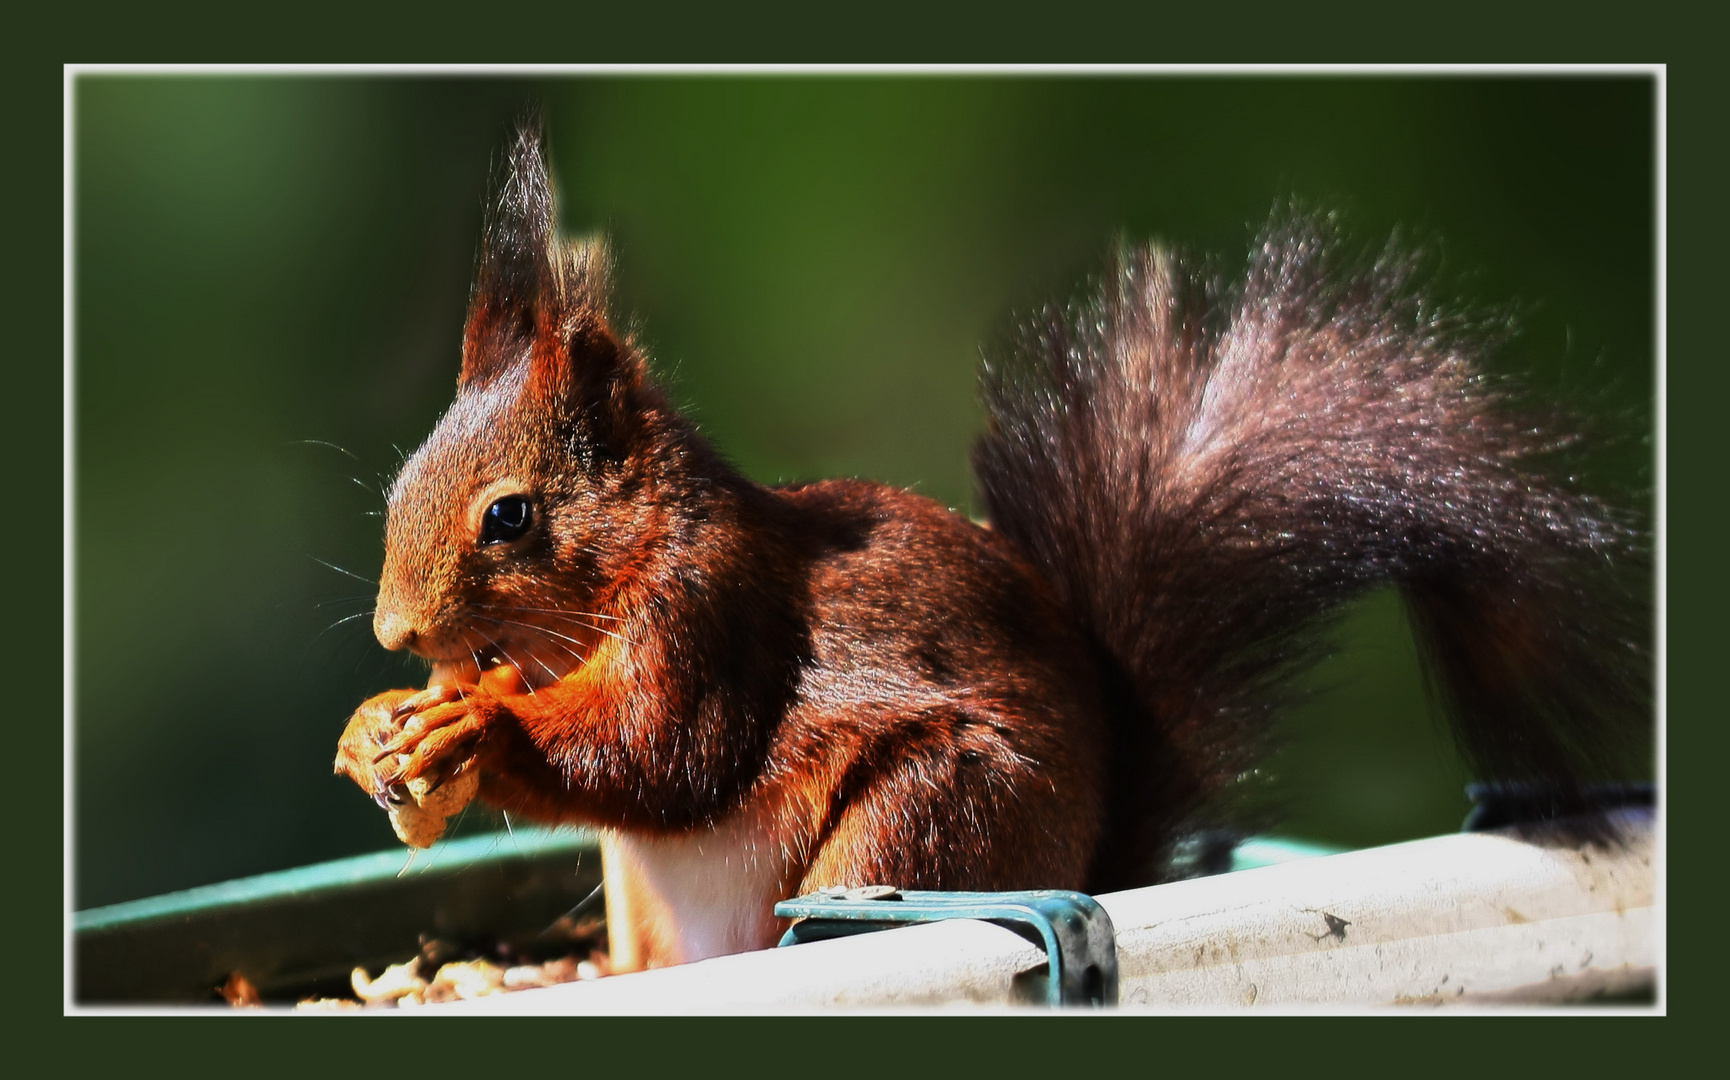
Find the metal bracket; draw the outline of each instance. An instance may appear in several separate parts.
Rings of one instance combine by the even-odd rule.
[[[878,885],[855,888],[828,888],[775,904],[774,915],[796,920],[779,942],[780,946],[888,929],[901,925],[955,919],[977,919],[1002,924],[1045,948],[1048,962],[1047,1004],[1054,1007],[1062,1005],[1113,1005],[1118,1001],[1118,973],[1114,930],[1108,915],[1090,895],[1060,889],[1016,892],[955,892],[900,890],[892,886]]]

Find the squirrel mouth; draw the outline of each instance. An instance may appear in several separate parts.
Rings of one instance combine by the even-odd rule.
[[[483,646],[459,657],[433,659],[429,686],[444,685],[477,684],[483,674],[508,663],[502,650],[496,643],[488,642]]]
[[[480,647],[470,650],[466,656],[433,659],[428,686],[481,684],[486,676],[496,677],[510,673],[520,681],[523,688],[530,690],[552,684],[567,673],[548,663],[526,646],[520,646],[514,651],[528,663],[519,663],[511,650],[496,642],[489,641]]]

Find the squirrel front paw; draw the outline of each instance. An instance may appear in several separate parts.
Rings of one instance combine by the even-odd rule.
[[[377,750],[372,763],[386,787],[424,780],[434,790],[471,761],[496,705],[491,698],[475,691],[458,700],[444,701],[433,698],[434,704],[412,712],[397,711],[392,718],[402,717],[400,731]]]
[[[435,666],[434,683],[423,690],[393,690],[374,696],[355,710],[339,743],[336,772],[348,775],[389,812],[393,828],[401,841],[415,847],[428,847],[443,834],[445,820],[472,802],[479,788],[481,737],[500,709],[496,696],[522,693],[526,687],[520,673],[511,665],[498,665],[484,672],[471,669],[456,676]],[[477,682],[457,681],[465,676]]]
[[[351,716],[340,739],[335,764],[335,772],[348,776],[383,805],[387,787],[380,781],[383,774],[376,763],[381,748],[401,733],[401,719],[396,709],[403,701],[414,698],[419,692],[411,690],[391,690],[377,695],[360,705]]]
[[[474,759],[481,736],[491,719],[500,712],[499,696],[522,693],[525,687],[519,671],[508,665],[499,665],[477,675],[476,682],[435,682],[424,690],[397,699],[390,713],[397,732],[379,745],[372,762],[376,767],[394,757],[396,765],[383,776],[387,785],[425,780],[435,789]]]
[[[467,712],[461,700],[447,703],[445,694],[426,691],[393,690],[373,697],[356,709],[339,743],[336,772],[348,775],[388,811],[393,829],[400,840],[414,848],[430,847],[444,832],[446,819],[468,806],[478,790],[479,773],[472,760],[473,739],[443,738],[429,743],[425,738],[439,729],[439,721],[454,718],[429,711],[425,706]]]

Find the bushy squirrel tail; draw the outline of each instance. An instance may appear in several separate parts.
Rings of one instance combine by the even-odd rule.
[[[1468,762],[1484,780],[1542,784],[1565,810],[1589,780],[1646,768],[1651,670],[1641,535],[1625,514],[1540,478],[1537,463],[1560,444],[1519,421],[1472,359],[1502,336],[1498,322],[1446,314],[1418,289],[1419,260],[1393,251],[1362,261],[1345,256],[1328,219],[1299,215],[1269,227],[1258,241],[1245,278],[1229,286],[1159,247],[1120,247],[1091,295],[1025,323],[1007,349],[988,353],[982,369],[988,425],[974,458],[992,526],[1021,548],[1056,587],[1106,656],[1117,713],[1111,817],[1094,887],[1139,883],[1256,762],[1290,677],[1318,655],[1316,629],[1343,602],[1390,582],[1401,590],[1427,672]]]

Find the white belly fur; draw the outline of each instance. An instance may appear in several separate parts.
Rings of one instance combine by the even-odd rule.
[[[694,961],[769,946],[776,926],[771,907],[784,896],[790,863],[780,840],[758,814],[744,813],[695,833],[661,837],[607,831],[601,840],[615,968],[628,969]]]

